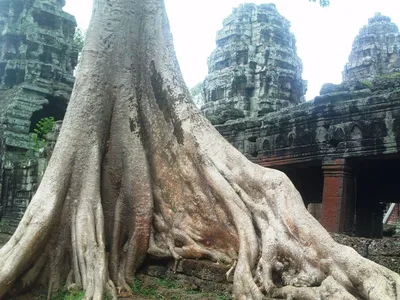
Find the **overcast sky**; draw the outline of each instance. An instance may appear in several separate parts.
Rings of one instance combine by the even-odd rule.
[[[326,82],[340,83],[342,71],[350,53],[352,42],[360,29],[377,11],[391,17],[393,22],[400,25],[400,0],[331,0],[331,6],[327,8],[320,8],[316,3],[311,3],[307,0],[280,0],[268,1],[256,0],[252,1],[238,0],[165,0],[175,44],[175,47],[182,72],[188,86],[191,87],[202,81],[207,74],[207,58],[215,47],[215,41],[216,31],[221,28],[223,19],[231,13],[233,7],[245,2],[258,3],[275,3],[279,12],[291,22],[291,29],[297,40],[298,55],[302,59],[304,67],[303,78],[308,80],[308,87],[307,100],[319,94],[320,87]],[[92,0],[67,0],[64,9],[75,16],[79,27],[86,29],[90,20]]]

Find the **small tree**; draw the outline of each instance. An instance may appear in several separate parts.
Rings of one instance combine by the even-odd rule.
[[[55,123],[55,121],[54,117],[45,117],[47,118],[42,118],[36,125],[34,129],[34,133],[30,134],[32,145],[32,150],[36,152],[40,149],[46,147],[47,142],[46,139],[46,135],[52,130]]]

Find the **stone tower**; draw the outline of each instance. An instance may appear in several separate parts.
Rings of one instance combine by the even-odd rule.
[[[73,39],[76,26],[75,18],[62,10],[65,0],[0,0],[0,117],[2,138],[5,148],[12,147],[14,152],[19,150],[23,152],[29,148],[29,132],[41,117],[53,116],[57,119],[63,118],[74,82],[73,71],[77,63],[78,51],[73,45]]]
[[[53,117],[57,120],[63,120],[74,82],[73,72],[78,60],[78,49],[74,44],[74,36],[76,25],[75,18],[61,9],[65,4],[65,0],[0,0],[0,156],[1,160],[0,171],[0,221],[4,224],[8,222],[11,228],[16,226],[34,192],[38,169],[37,162],[27,161],[26,152],[31,146],[30,134],[39,120],[44,117]]]
[[[377,13],[373,18],[369,19],[368,25],[364,26],[360,31],[353,43],[352,51],[349,57],[349,62],[347,63],[343,72],[343,81],[359,80],[360,81],[370,81],[377,75],[383,75],[400,71],[400,35],[399,30],[396,24],[392,23],[390,18]]]
[[[296,52],[296,44],[294,35],[290,31],[290,23],[279,14],[274,4],[243,4],[233,10],[232,14],[224,20],[222,29],[218,31],[216,40],[217,46],[208,59],[209,73],[203,85],[205,102],[201,109],[214,124],[220,124],[230,119],[260,116],[287,106],[293,105],[303,102],[306,89],[306,83],[302,78],[302,64]]]

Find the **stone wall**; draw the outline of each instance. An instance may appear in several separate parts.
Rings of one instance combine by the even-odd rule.
[[[326,157],[359,157],[371,155],[380,155],[397,154],[400,148],[400,82],[399,77],[381,77],[377,78],[367,86],[360,82],[345,83],[338,85],[327,84],[321,89],[321,94],[312,101],[271,113],[264,117],[240,119],[223,125],[216,126],[222,135],[251,160],[262,165],[283,165],[291,163],[299,163],[317,159],[322,160]]]
[[[373,239],[350,237],[345,235],[333,234],[334,240],[342,244],[346,245],[355,249],[360,255],[386,267],[400,274],[400,238],[393,238]]]
[[[204,82],[204,92],[205,104],[201,107],[204,114],[215,124],[221,124],[228,120],[244,117],[254,117],[261,116],[276,110],[303,102],[307,84],[302,79],[302,64],[296,53],[296,44],[294,36],[290,31],[290,23],[278,13],[274,4],[243,4],[233,10],[232,14],[224,20],[222,29],[217,32],[217,47],[208,59],[209,73]]]
[[[29,203],[36,189],[38,181],[38,169],[39,161],[27,161],[25,162],[18,162],[14,163],[8,162],[3,166],[2,204],[0,207],[0,233],[13,234]]]
[[[147,259],[146,263],[139,272],[139,276],[144,284],[149,286],[154,285],[154,278],[167,278],[170,280],[178,281],[181,289],[202,292],[224,292],[228,295],[232,293],[233,272],[227,277],[226,275],[231,267],[202,260],[195,260],[185,259],[181,260],[175,271],[175,263],[172,259],[161,262]],[[400,238],[369,239],[352,237],[337,234],[333,234],[334,240],[340,243],[353,248],[361,255],[400,274]]]

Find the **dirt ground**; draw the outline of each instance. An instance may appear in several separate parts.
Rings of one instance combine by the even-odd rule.
[[[122,294],[119,299],[133,300],[147,300],[151,299],[160,300],[226,300],[231,299],[230,293],[226,291],[215,291],[211,292],[207,291],[203,291],[195,287],[191,287],[183,284],[179,280],[175,280],[166,278],[158,278],[146,276],[139,276],[131,287],[134,295]],[[72,292],[61,291],[51,299],[58,300],[78,300],[83,299],[83,292],[80,291]],[[46,300],[46,291],[41,290],[8,299],[11,300]],[[7,234],[0,233],[0,249],[8,241],[11,236]]]
[[[232,298],[226,293],[215,293],[200,291],[188,290],[177,285],[171,281],[160,283],[158,280],[159,285],[154,285],[147,287],[143,286],[138,289],[133,288],[134,291],[133,295],[125,295],[125,297],[120,297],[119,300],[147,300],[151,299],[156,300],[227,300]],[[79,300],[83,299],[83,292],[60,292],[51,299],[58,300]],[[11,298],[10,300],[46,300],[46,291],[38,291],[33,293]]]

